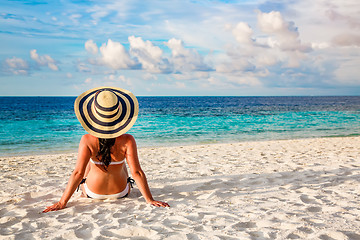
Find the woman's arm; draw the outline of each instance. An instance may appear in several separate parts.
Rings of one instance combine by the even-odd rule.
[[[139,161],[137,152],[137,148],[135,140],[132,135],[127,135],[126,146],[126,157],[132,176],[136,182],[136,183],[139,188],[139,189],[146,201],[148,203],[158,207],[171,207],[167,203],[159,201],[154,200],[150,191],[145,174],[141,168]]]
[[[65,208],[67,203],[78,186],[83,178],[87,164],[88,164],[91,154],[91,152],[89,148],[88,149],[87,139],[86,135],[84,135],[81,140],[79,145],[78,156],[75,168],[71,175],[66,188],[59,202],[58,202],[53,205],[46,208],[43,212],[56,211]]]

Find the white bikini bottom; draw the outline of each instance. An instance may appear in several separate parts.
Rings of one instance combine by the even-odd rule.
[[[93,193],[87,186],[85,182],[84,185],[85,193],[86,193],[88,197],[95,199],[100,199],[117,198],[121,198],[126,197],[129,191],[129,187],[130,183],[127,183],[125,189],[119,193],[114,194],[104,195]]]

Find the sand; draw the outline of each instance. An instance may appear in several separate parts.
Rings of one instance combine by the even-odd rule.
[[[250,239],[360,239],[360,137],[350,137],[346,138],[333,138],[290,140],[187,146],[177,147],[139,148],[140,160],[155,199],[169,202],[170,208],[157,208],[146,204],[136,186],[128,198],[116,200],[93,200],[80,197],[80,193],[75,193],[69,202],[67,208],[57,212],[41,213],[44,208],[60,199],[76,160],[76,154],[66,154],[14,157],[0,157],[1,176],[0,213],[0,239]]]

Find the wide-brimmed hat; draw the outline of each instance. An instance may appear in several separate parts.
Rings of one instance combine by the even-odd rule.
[[[130,92],[121,88],[109,87],[99,87],[87,91],[78,96],[74,105],[75,113],[78,119],[85,130],[92,135],[99,138],[115,138],[127,132],[133,125],[137,119],[139,107],[136,97]]]

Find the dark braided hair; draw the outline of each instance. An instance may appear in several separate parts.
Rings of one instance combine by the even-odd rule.
[[[104,169],[107,170],[107,168],[109,165],[111,161],[111,148],[115,143],[116,138],[107,139],[99,138],[99,151],[97,155],[97,156],[102,163],[104,163]]]

